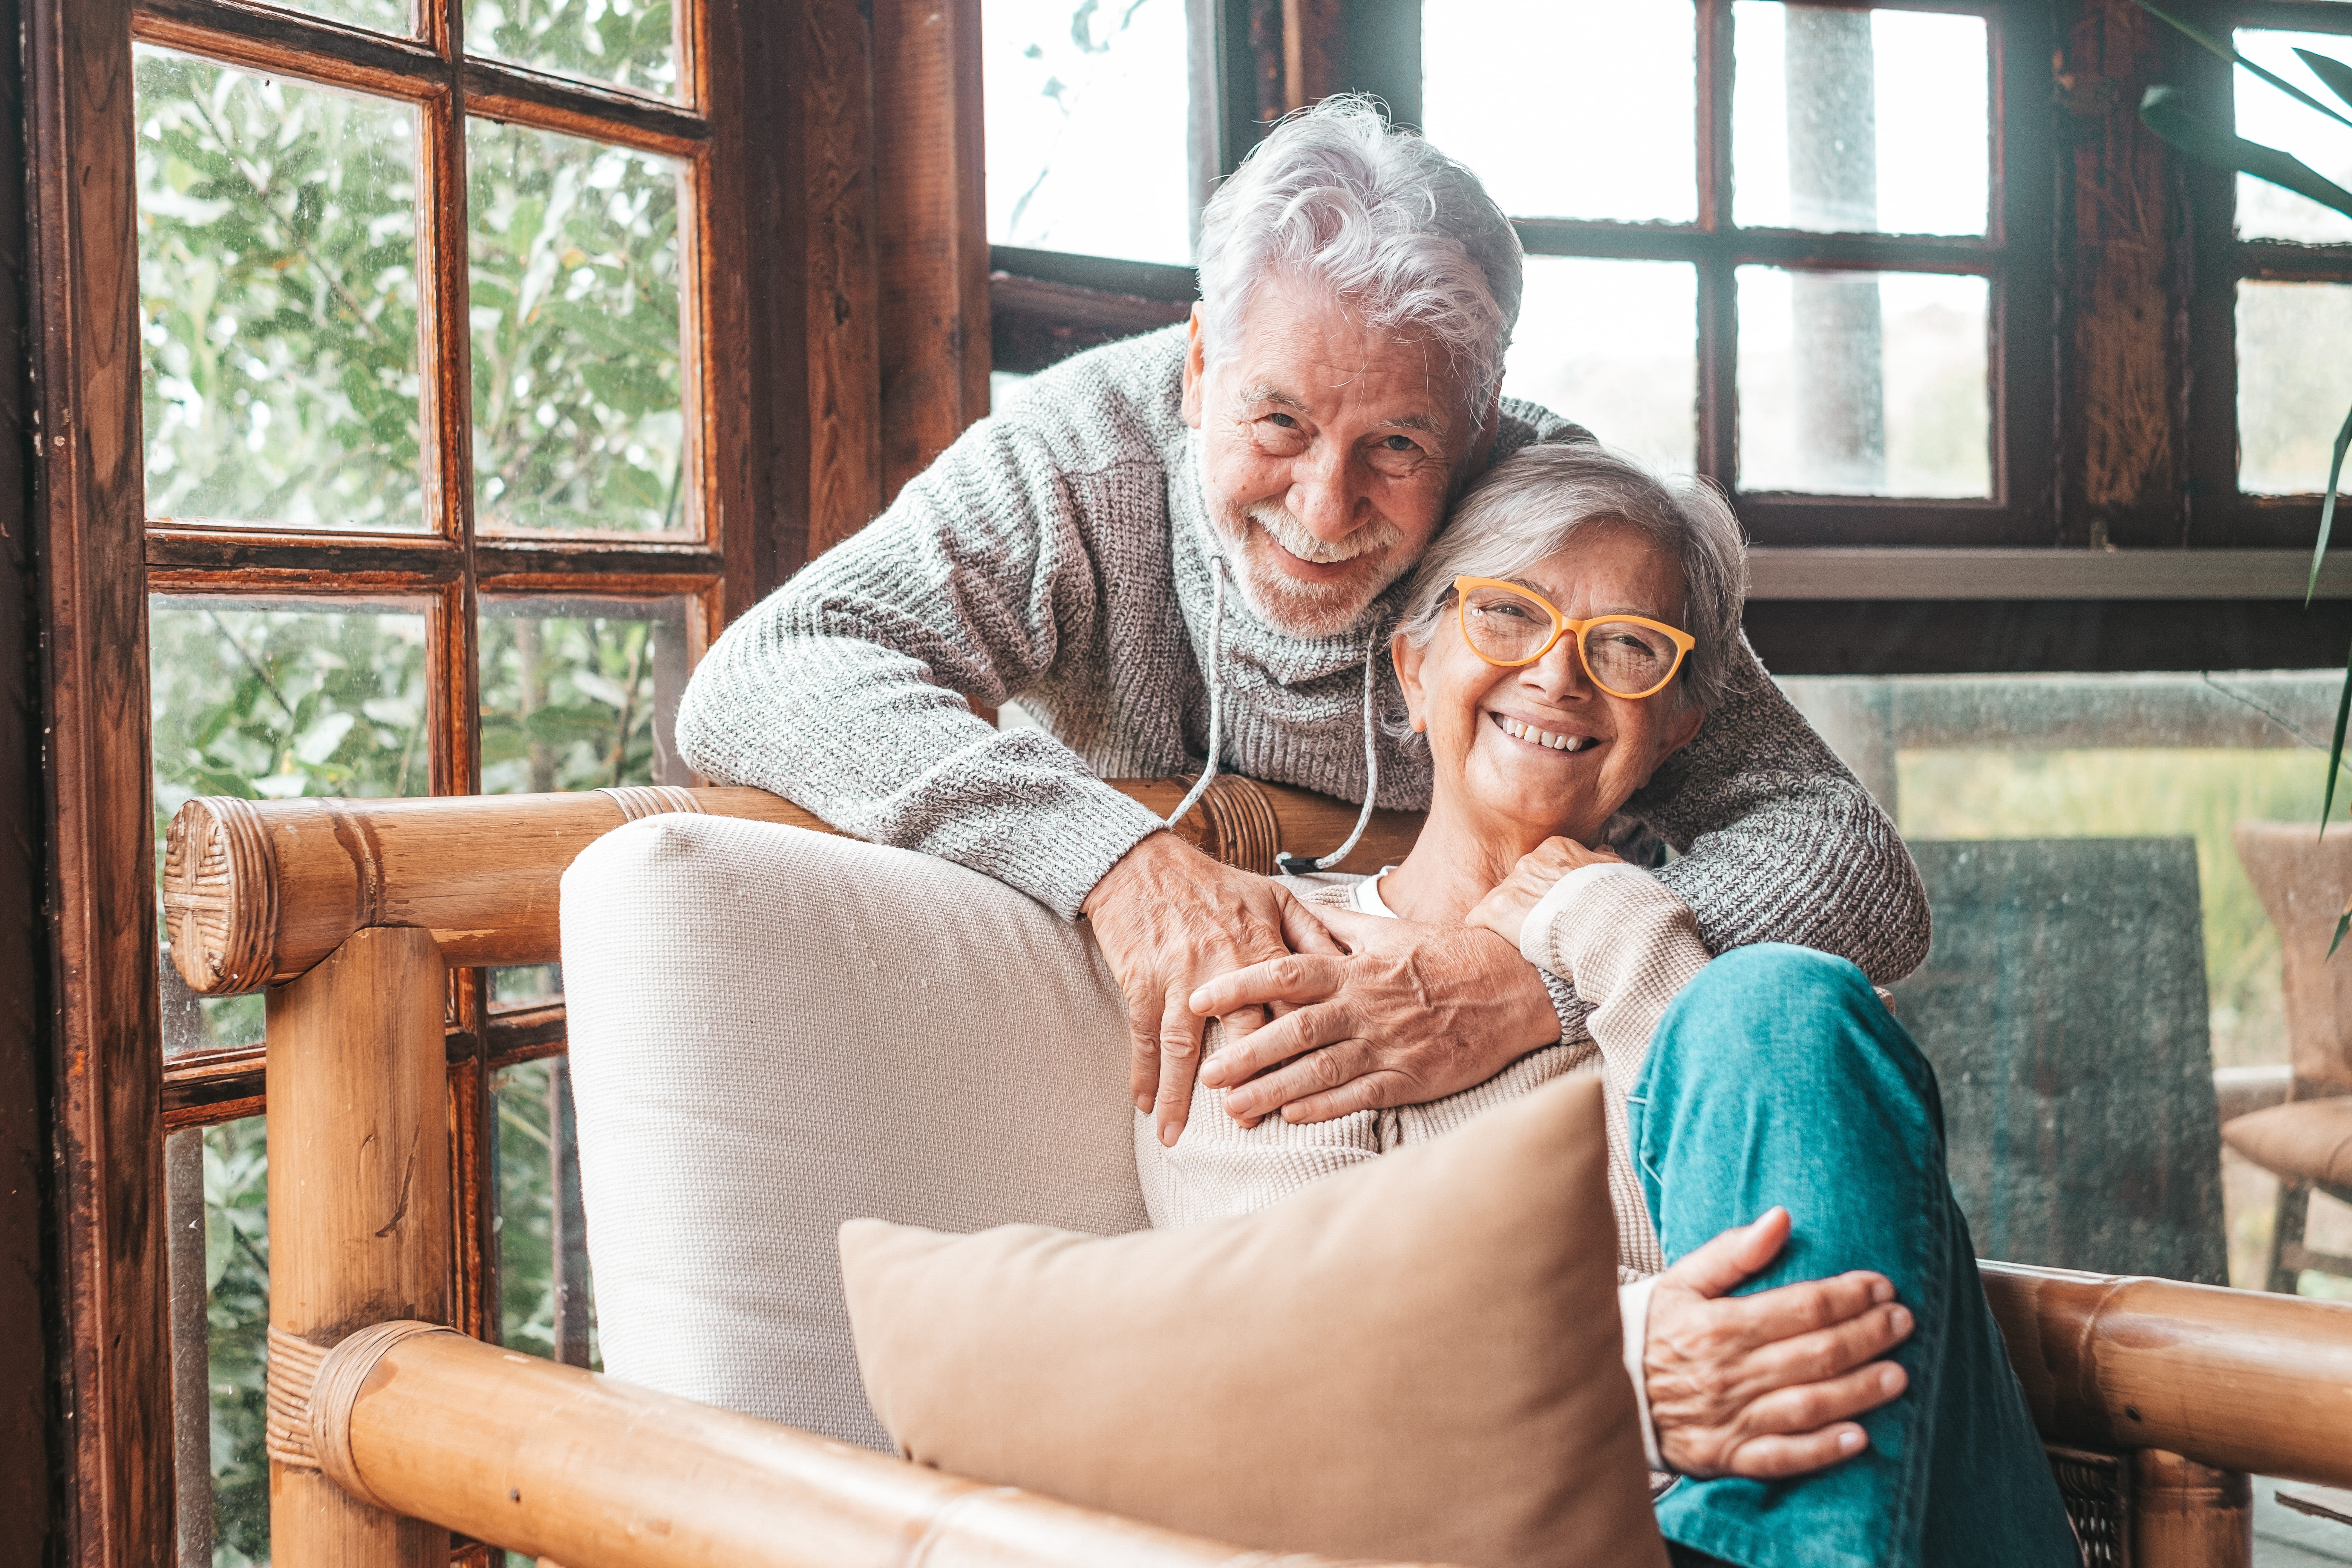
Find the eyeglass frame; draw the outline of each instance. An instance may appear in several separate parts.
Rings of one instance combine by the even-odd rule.
[[[1646,616],[1612,613],[1575,621],[1566,616],[1541,594],[1521,584],[1493,578],[1465,575],[1454,578],[1454,588],[1457,601],[1457,621],[1466,647],[1484,661],[1499,668],[1520,668],[1541,661],[1564,637],[1573,635],[1579,663],[1597,689],[1624,700],[1642,700],[1655,695],[1672,682],[1696,645],[1696,639],[1685,631]],[[1676,647],[1675,659],[1663,679],[1653,687],[1639,693],[1622,692],[1608,685],[1593,671],[1585,645],[1585,633],[1591,626],[1611,623],[1629,623],[1652,628],[1667,635]],[[1552,634],[1533,655],[1520,660],[1502,660],[1485,654],[1472,636],[1466,620],[1468,591],[1482,587],[1497,588],[1533,601],[1549,614],[1553,623]]]

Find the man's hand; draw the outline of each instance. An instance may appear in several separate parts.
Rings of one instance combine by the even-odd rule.
[[[1519,858],[1510,874],[1473,908],[1465,920],[1467,925],[1491,931],[1518,950],[1524,922],[1536,905],[1566,874],[1587,865],[1624,862],[1610,850],[1589,848],[1564,837],[1554,837]]]
[[[1274,1006],[1283,1015],[1243,1038],[1232,1038],[1202,1071],[1202,1082],[1226,1089],[1227,1112],[1248,1126],[1277,1111],[1292,1123],[1328,1121],[1362,1109],[1423,1103],[1483,1082],[1519,1057],[1559,1039],[1559,1022],[1543,982],[1516,951],[1486,931],[1437,927],[1335,910],[1322,910],[1318,916],[1351,948],[1345,955],[1297,952],[1214,979],[1190,994],[1193,1013],[1222,1016],[1248,1006]]]
[[[1132,1037],[1131,1089],[1138,1110],[1153,1114],[1162,1144],[1173,1144],[1187,1120],[1206,1016],[1226,1016],[1228,1040],[1241,1039],[1263,1019],[1263,1010],[1241,1003],[1196,1015],[1186,1004],[1193,990],[1216,975],[1296,952],[1337,955],[1339,948],[1305,908],[1273,880],[1225,866],[1163,831],[1142,839],[1105,875],[1081,906],[1126,996]]]
[[[1794,1284],[1741,1298],[1726,1293],[1769,1264],[1786,1241],[1791,1224],[1785,1209],[1775,1207],[1753,1224],[1723,1233],[1662,1274],[1651,1298],[1643,1360],[1651,1411],[1663,1458],[1675,1472],[1696,1477],[1783,1478],[1819,1469],[1863,1451],[1867,1435],[1852,1418],[1888,1404],[1908,1385],[1903,1367],[1880,1358],[1911,1333],[1914,1321],[1884,1277],[1867,1271]]]

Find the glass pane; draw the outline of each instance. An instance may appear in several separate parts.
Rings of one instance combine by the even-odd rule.
[[[143,45],[135,52],[137,200],[148,515],[313,528],[422,529],[415,110],[409,106],[257,77]]]
[[[2347,406],[2352,406],[2352,285],[2242,280],[2237,286],[2236,314],[2240,489],[2246,493],[2317,495],[2325,490],[2333,439]]]
[[[1988,358],[1988,280],[1977,276],[1904,273],[1839,273],[1744,266],[1738,270],[1740,489],[1926,497],[1983,497],[1991,494]]]
[[[1507,362],[1505,393],[1545,406],[1590,428],[1601,440],[1665,471],[1689,471],[1696,467],[1697,375],[1696,269],[1688,264],[1529,256],[1527,259],[1524,304]]]
[[[429,794],[431,745],[426,684],[426,626],[422,611],[363,604],[156,595],[150,599],[151,683],[157,868],[162,876],[163,832],[181,805],[200,795],[263,798],[410,795]],[[262,1037],[262,996],[197,998],[180,980],[166,950],[161,967],[165,1054],[258,1044]]]
[[[2281,940],[2232,838],[2243,822],[2315,823],[2326,781],[2326,752],[2343,672],[2320,670],[2011,677],[1811,678],[1782,680],[1784,690],[1894,815],[1934,882],[1940,841],[2187,839],[2193,846],[2194,908],[2150,910],[2157,918],[2187,916],[2202,946],[2205,1032],[2218,1089],[2242,1110],[2284,1094],[2289,1061]],[[2257,1289],[2264,1284],[2275,1184],[2260,1171],[2225,1152],[2221,1195],[2230,1280]],[[2076,918],[2061,910],[2039,963],[2064,971],[2071,919],[2099,920],[2094,899]],[[1970,940],[1949,905],[1937,908],[1937,945]],[[1945,1074],[1948,1117],[1977,1089]],[[2137,1128],[2130,1146],[2105,1151],[2120,1173],[2141,1149]],[[2066,1077],[2066,1063],[2046,1063],[2051,1079]],[[2036,1093],[2040,1110],[2065,1113]],[[2033,919],[2021,908],[2000,918]],[[1940,1042],[1921,1037],[1933,1057]]]
[[[684,531],[698,524],[686,460],[682,385],[679,213],[681,166],[672,160],[579,139],[477,120],[468,122],[472,329],[477,521],[483,531],[555,529],[656,532]]]
[[[499,1213],[498,1217],[502,1343],[570,1364],[601,1368],[580,1188],[576,1127],[567,1063],[561,1058],[527,1063],[499,1072],[495,1079]]]
[[[671,0],[466,0],[465,39],[469,53],[498,58],[548,72],[614,83],[660,97],[678,96],[677,52]]]
[[[265,1443],[268,1254],[265,1118],[258,1116],[168,1136],[165,1152],[176,1461],[182,1466],[178,1562],[210,1562],[223,1568],[269,1562],[269,1485]]]
[[[541,793],[633,784],[691,784],[693,775],[677,755],[673,721],[688,671],[685,598],[640,601],[484,597],[479,629],[482,792]],[[525,1006],[561,999],[562,986],[558,965],[493,969],[490,988],[494,1007]]]
[[[1831,231],[1963,235],[1987,232],[1990,153],[1987,23],[1982,17],[1889,10],[1860,11],[1738,0],[1734,8],[1736,70],[1733,122],[1736,222],[1741,226]]]
[[[2352,184],[2352,130],[2322,115],[2241,68],[2232,70],[2236,131],[2249,139],[2287,151],[2338,184]],[[2242,174],[2235,177],[2236,228],[2245,237],[2342,242],[2352,239],[2352,220],[2305,197],[2266,182]],[[2294,52],[2298,47],[2352,64],[2352,38],[2340,35],[2249,30],[2237,31],[2234,40],[2241,54],[2305,89],[2323,103],[2352,114]]]
[[[1192,261],[1192,187],[1189,169],[1188,57],[1185,0],[1123,0],[1107,6],[1091,0],[990,0],[982,7],[986,196],[991,243],[1180,265]]]
[[[1686,0],[1424,0],[1423,42],[1425,130],[1435,144],[1478,174],[1502,209],[1514,216],[1690,223],[1696,218],[1695,7]]]
[[[409,0],[264,0],[268,4],[388,33],[414,36],[415,26]]]

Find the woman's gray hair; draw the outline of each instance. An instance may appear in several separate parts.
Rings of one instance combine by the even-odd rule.
[[[1729,504],[1710,482],[1696,477],[1658,478],[1636,461],[1591,444],[1526,447],[1481,476],[1459,500],[1444,531],[1419,563],[1398,627],[1415,647],[1426,646],[1454,600],[1454,580],[1464,575],[1515,580],[1570,546],[1580,532],[1596,524],[1621,524],[1636,530],[1679,561],[1685,586],[1682,626],[1696,641],[1677,679],[1684,700],[1711,710],[1721,705],[1738,639],[1747,584],[1744,533]]]
[[[1433,337],[1473,370],[1482,405],[1497,384],[1523,292],[1523,258],[1515,229],[1475,174],[1416,134],[1391,127],[1377,100],[1343,93],[1282,120],[1217,191],[1203,211],[1198,250],[1205,355],[1217,361],[1232,354],[1255,289],[1277,271],[1321,284],[1361,313],[1366,326],[1381,331],[1411,330]]]

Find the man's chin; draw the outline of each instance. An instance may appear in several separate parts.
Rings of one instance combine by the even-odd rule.
[[[1301,580],[1254,552],[1242,563],[1238,576],[1244,596],[1257,617],[1280,631],[1302,638],[1318,639],[1337,635],[1353,625],[1395,574],[1376,564],[1345,577],[1312,582]]]

